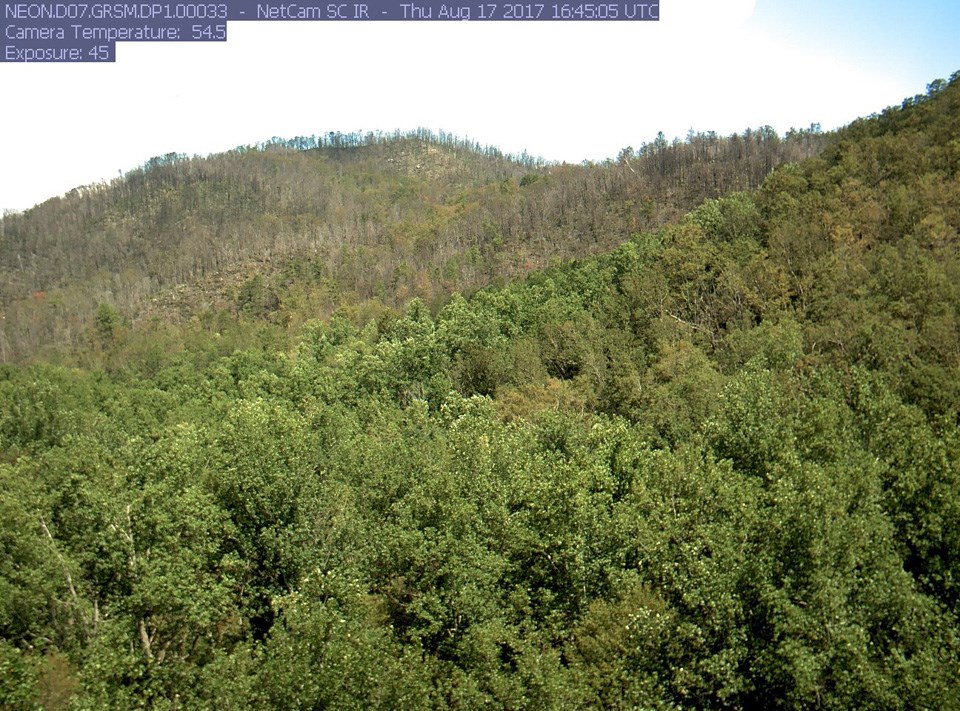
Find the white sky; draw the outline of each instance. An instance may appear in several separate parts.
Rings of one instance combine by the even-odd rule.
[[[886,0],[850,0],[839,10],[834,0],[713,0],[663,0],[660,23],[246,22],[230,22],[228,42],[207,44],[119,43],[116,64],[0,65],[0,208],[23,209],[80,185],[109,179],[165,152],[207,154],[279,136],[424,127],[452,132],[502,149],[572,162],[613,157],[626,145],[638,147],[662,130],[668,138],[683,137],[689,128],[726,134],[768,124],[780,132],[818,122],[828,130],[924,91],[927,82],[959,69],[960,10],[933,2],[913,6],[907,19],[902,5]]]

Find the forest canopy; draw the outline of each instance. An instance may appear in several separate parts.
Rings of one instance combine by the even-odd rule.
[[[75,259],[55,249],[13,273],[4,288],[46,291],[29,310],[44,325],[53,292],[88,294],[94,306],[68,338],[28,342],[29,319],[6,331],[7,363],[0,370],[0,708],[54,708],[960,708],[960,73],[916,98],[818,139],[804,160],[772,159],[755,181],[744,169],[732,139],[646,147],[600,167],[477,161],[467,148],[405,156],[390,142],[249,151],[263,171],[237,184],[228,164],[178,159],[147,167],[104,193],[6,219],[5,270],[20,246],[50,237],[36,226],[43,217],[130,239],[110,263],[95,244]],[[154,227],[171,240],[189,217],[196,235],[213,228],[217,201],[239,201],[253,227],[300,240],[307,214],[326,245],[315,254],[292,248],[258,273],[242,271],[216,295],[184,302],[144,282],[148,316],[92,286],[131,280]],[[190,268],[176,248],[156,274],[184,273],[180,293],[206,294],[224,243],[212,233]],[[285,182],[281,166],[314,160],[329,193]],[[416,160],[449,182],[398,167],[389,179],[372,168],[381,159]],[[345,165],[329,151],[356,151]]]

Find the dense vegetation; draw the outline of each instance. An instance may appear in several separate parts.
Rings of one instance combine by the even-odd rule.
[[[960,74],[917,98],[839,131],[817,157],[776,169],[755,191],[727,193],[654,230],[641,230],[611,251],[560,264],[435,305],[416,297],[397,310],[378,298],[343,302],[329,318],[309,319],[316,279],[309,262],[292,261],[276,274],[245,282],[242,305],[130,328],[114,305],[100,304],[82,349],[54,364],[7,365],[0,373],[0,707],[153,708],[960,708]]]
[[[709,198],[755,186],[778,164],[812,155],[824,137],[815,130],[792,132],[782,139],[769,128],[724,138],[692,132],[685,143],[668,144],[662,135],[636,152],[624,148],[617,160],[598,165],[548,165],[527,156],[512,157],[441,134],[347,135],[280,140],[203,159],[172,154],[154,160],[110,184],[88,186],[0,222],[0,304],[7,318],[0,320],[0,362],[22,362],[40,353],[51,355],[81,343],[99,304],[107,304],[128,320],[187,318],[206,309],[251,308],[280,319],[329,314],[337,307],[374,299],[396,308],[417,295],[435,308],[454,291],[466,292],[561,260],[610,250],[640,230],[657,228]],[[289,268],[299,269],[300,303],[284,304],[264,277],[289,281]]]

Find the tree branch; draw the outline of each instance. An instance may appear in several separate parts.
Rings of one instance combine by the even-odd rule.
[[[82,633],[85,641],[89,640],[89,624],[83,615],[82,608],[79,597],[73,582],[72,577],[65,559],[59,550],[53,537],[42,516],[39,518],[42,529],[50,541],[53,550],[62,567],[73,603],[77,610],[80,620]]]

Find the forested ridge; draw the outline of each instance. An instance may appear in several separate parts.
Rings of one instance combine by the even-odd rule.
[[[122,305],[103,299],[71,348],[0,370],[0,702],[3,708],[584,708],[960,709],[960,73],[920,96],[819,139],[818,154],[777,167],[751,185],[730,185],[684,210],[674,178],[648,219],[632,226],[615,183],[674,169],[696,142],[631,151],[603,166],[547,166],[495,158],[504,174],[464,177],[477,150],[438,151],[455,181],[503,202],[502,242],[489,246],[489,260],[501,259],[507,244],[539,244],[523,223],[530,188],[549,192],[597,179],[594,215],[576,210],[577,236],[600,230],[585,255],[554,251],[546,262],[464,283],[433,278],[427,291],[350,286],[324,269],[326,258],[291,251],[261,274],[244,274],[227,302],[195,303],[177,319],[162,311],[134,323]],[[311,159],[349,165],[314,147],[249,151],[259,161]],[[321,148],[325,151],[382,151],[383,159],[425,161],[390,142]],[[144,169],[143,178],[194,169],[192,159]],[[407,268],[430,277],[432,268],[411,258]]]
[[[780,137],[769,127],[729,137],[691,133],[685,142],[668,143],[662,135],[639,149],[623,148],[616,161],[575,166],[551,164],[525,156],[504,156],[498,150],[423,130],[404,134],[335,134],[269,142],[203,158],[171,154],[153,159],[111,183],[87,186],[0,221],[0,303],[6,315],[0,323],[0,362],[19,362],[84,345],[98,304],[109,305],[130,323],[149,319],[180,320],[209,310],[242,309],[264,279],[296,264],[312,277],[302,290],[312,309],[279,302],[272,288],[252,307],[284,320],[306,312],[328,315],[338,307],[374,299],[394,308],[419,295],[434,308],[456,291],[466,292],[566,259],[610,250],[639,230],[656,228],[712,197],[757,186],[776,165],[813,155],[825,138],[814,128]]]

